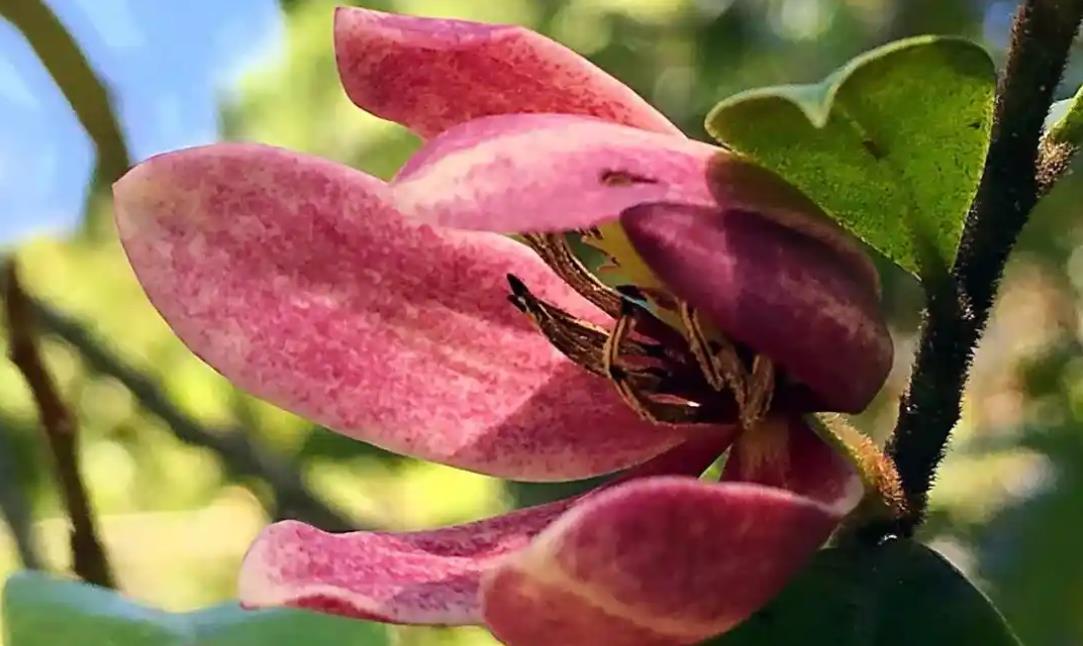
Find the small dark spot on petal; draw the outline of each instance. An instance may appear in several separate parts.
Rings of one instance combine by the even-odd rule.
[[[659,183],[657,179],[625,171],[617,170],[603,170],[599,178],[601,183],[607,186],[627,186],[637,184],[654,184]]]

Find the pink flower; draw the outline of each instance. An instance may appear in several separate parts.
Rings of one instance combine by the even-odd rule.
[[[490,474],[528,480],[576,479],[629,468],[619,480],[588,495],[466,525],[405,534],[366,532],[330,535],[296,522],[275,523],[255,542],[242,567],[239,596],[247,606],[291,605],[392,622],[448,624],[483,623],[508,644],[687,644],[727,630],[766,602],[827,538],[862,495],[855,470],[809,430],[801,415],[810,410],[860,411],[882,384],[891,361],[891,344],[878,310],[878,279],[859,246],[795,190],[719,148],[692,141],[625,86],[559,44],[521,28],[397,16],[359,9],[339,9],[334,26],[338,66],[347,93],[361,108],[403,124],[429,140],[389,184],[326,160],[259,145],[222,144],[164,154],[140,164],[115,185],[116,217],[124,247],[151,300],[187,346],[239,386],[345,434],[405,454]],[[625,284],[620,294],[593,277],[571,255],[563,232],[578,232],[613,256]],[[695,477],[731,446],[721,484]],[[502,234],[523,233],[528,245]]]

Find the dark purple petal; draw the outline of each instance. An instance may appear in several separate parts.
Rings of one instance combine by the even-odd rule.
[[[891,340],[878,306],[877,288],[866,273],[856,270],[852,259],[824,241],[750,211],[664,203],[637,206],[624,212],[620,221],[639,254],[675,295],[696,307],[725,334],[777,362],[791,376],[810,388],[826,410],[853,412],[862,410],[881,387],[891,366],[893,351]]]

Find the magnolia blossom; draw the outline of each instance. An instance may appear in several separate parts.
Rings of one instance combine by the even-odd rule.
[[[497,476],[534,481],[566,480],[624,471],[596,492],[474,523],[411,533],[357,532],[333,535],[291,520],[266,528],[244,559],[238,592],[246,607],[288,605],[398,623],[483,624],[507,644],[687,644],[726,631],[768,601],[826,540],[863,494],[855,468],[811,431],[802,414],[816,410],[861,411],[881,385],[891,362],[891,345],[878,308],[878,278],[860,247],[797,191],[721,148],[692,141],[630,89],[566,48],[526,29],[340,9],[335,16],[335,52],[343,86],[357,106],[410,128],[427,142],[389,183],[327,160],[256,144],[221,144],[162,154],[135,167],[115,185],[116,218],[124,248],[151,301],[190,349],[242,388],[351,437],[408,455]],[[701,472],[728,448],[722,482],[700,480]],[[605,266],[588,268],[572,245],[593,247]]]

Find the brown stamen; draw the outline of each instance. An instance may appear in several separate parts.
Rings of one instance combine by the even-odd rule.
[[[763,355],[755,355],[750,369],[745,366],[735,345],[717,332],[708,336],[695,309],[682,300],[677,307],[684,326],[689,347],[709,385],[720,393],[729,388],[737,405],[741,426],[747,430],[757,427],[769,410],[773,398],[775,383],[775,371],[773,362]]]
[[[601,328],[587,321],[579,319],[533,295],[522,281],[513,274],[508,274],[507,279],[512,291],[508,300],[521,311],[528,315],[546,338],[563,354],[592,373],[602,376],[609,376],[604,366],[604,346],[611,335]],[[648,358],[661,356],[663,352],[660,346],[631,339],[624,339],[622,349],[625,353]]]
[[[607,374],[616,387],[620,397],[642,418],[651,423],[671,425],[697,423],[701,423],[705,421],[698,405],[693,403],[675,403],[654,401],[630,378],[630,374],[620,363],[620,352],[622,345],[635,330],[635,323],[637,316],[637,307],[629,301],[625,301],[615,326],[603,349],[603,365]]]
[[[592,373],[609,379],[627,405],[643,418],[653,423],[669,425],[715,423],[732,423],[734,416],[745,429],[754,428],[766,414],[771,402],[774,386],[774,366],[766,358],[756,357],[747,369],[736,347],[715,333],[708,337],[693,309],[683,302],[680,309],[688,331],[687,346],[681,343],[681,335],[674,335],[664,344],[637,333],[637,324],[655,322],[650,313],[632,298],[634,291],[625,296],[606,287],[619,304],[613,331],[608,331],[588,321],[577,318],[559,308],[536,297],[518,277],[509,273],[507,277],[511,290],[508,300],[528,317],[557,350]],[[555,257],[553,240],[538,235],[530,242],[546,258]]]
[[[753,360],[751,372],[746,382],[746,389],[744,405],[740,407],[740,415],[742,426],[747,429],[754,428],[765,418],[772,403],[775,385],[775,370],[774,363],[764,355],[756,355]]]
[[[716,339],[710,340],[703,329],[702,323],[696,311],[687,302],[681,301],[677,307],[686,331],[689,348],[699,364],[705,378],[714,389],[721,392],[728,386],[740,406],[745,398],[745,379],[746,371],[733,344],[716,334]]]
[[[604,284],[586,268],[570,249],[566,237],[562,234],[551,234],[533,233],[522,236],[547,265],[551,267],[558,276],[585,298],[613,318],[619,317],[622,299],[620,295]]]

